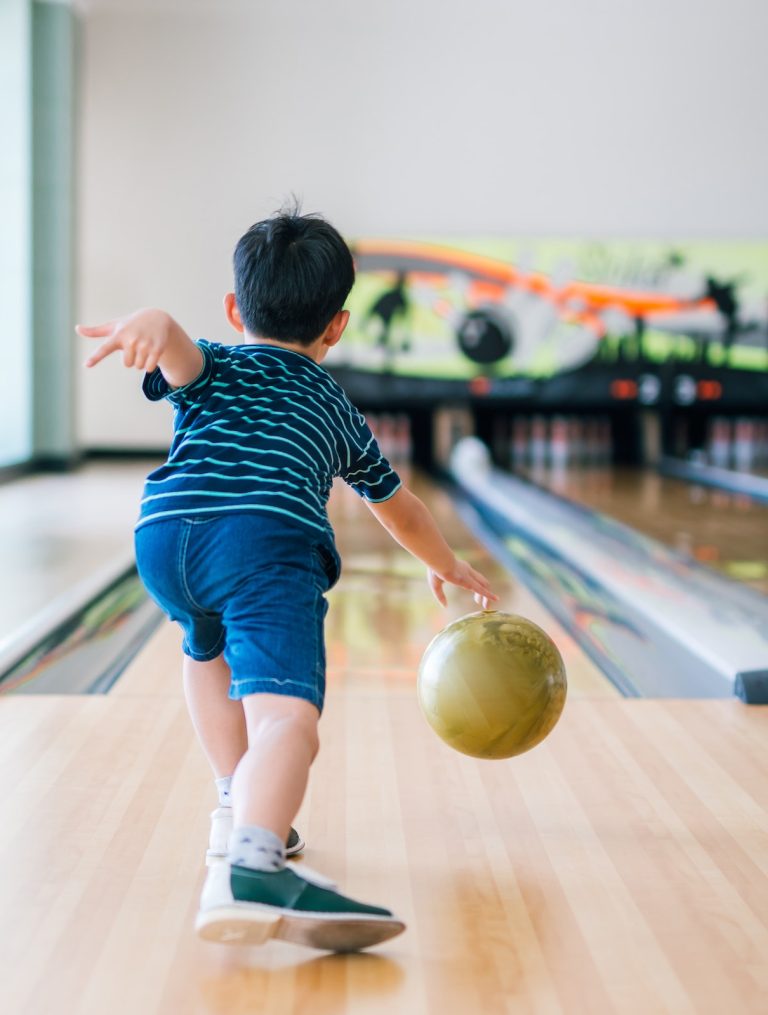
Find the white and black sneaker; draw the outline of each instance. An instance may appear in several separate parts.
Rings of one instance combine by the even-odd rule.
[[[258,945],[274,938],[315,948],[341,952],[356,951],[381,943],[401,933],[406,927],[390,910],[362,903],[342,895],[333,883],[301,865],[291,865],[277,871],[259,871],[225,862],[211,866],[203,890],[195,928],[200,937],[207,941],[245,945]]]

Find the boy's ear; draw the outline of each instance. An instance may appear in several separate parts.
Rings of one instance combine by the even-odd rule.
[[[244,332],[244,325],[241,319],[239,310],[236,301],[234,292],[228,292],[224,298],[224,308],[226,317],[228,321],[235,330],[240,333]]]
[[[331,319],[322,340],[326,346],[331,347],[338,343],[341,338],[349,320],[350,312],[347,310],[341,310]]]

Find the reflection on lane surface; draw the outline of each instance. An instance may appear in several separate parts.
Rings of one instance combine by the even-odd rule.
[[[655,472],[635,469],[564,469],[549,468],[525,472],[526,478],[549,490],[607,515],[763,593],[768,595],[768,507],[747,497],[662,476]]]
[[[397,545],[362,504],[360,498],[344,484],[337,481],[328,507],[343,562],[342,580],[328,595],[331,608],[325,625],[329,685],[349,690],[362,687],[368,692],[375,683],[380,690],[414,686],[420,659],[429,641],[449,622],[478,608],[469,593],[449,588],[447,610],[438,605],[427,588],[425,568]],[[613,697],[618,692],[530,590],[493,558],[460,521],[453,499],[422,475],[400,467],[400,473],[417,495],[425,500],[452,548],[488,575],[501,599],[501,609],[525,616],[546,630],[555,640],[567,666],[570,697]]]

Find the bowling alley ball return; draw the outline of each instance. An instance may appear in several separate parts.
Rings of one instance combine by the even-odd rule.
[[[429,725],[450,746],[460,752],[477,758],[504,759],[523,753],[538,745],[555,726],[563,710],[567,689],[566,673],[562,658],[554,642],[540,627],[524,617],[492,610],[471,613],[451,623],[433,639],[425,651],[418,673],[417,690],[419,702]]]

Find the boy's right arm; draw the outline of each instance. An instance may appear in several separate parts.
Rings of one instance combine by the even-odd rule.
[[[401,487],[389,499],[379,503],[366,501],[368,508],[399,544],[424,563],[428,569],[428,580],[433,593],[439,602],[445,607],[446,600],[443,588],[443,583],[453,584],[473,592],[476,599],[497,601],[498,597],[492,592],[487,579],[466,562],[457,558],[441,534],[430,512],[421,500],[405,487]]]
[[[86,362],[86,367],[92,367],[109,355],[122,349],[124,365],[152,373],[158,366],[169,386],[176,388],[182,387],[194,381],[200,374],[203,367],[203,356],[200,349],[168,313],[156,309],[142,309],[124,318],[96,326],[76,326],[76,332],[84,338],[106,339]]]

